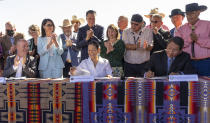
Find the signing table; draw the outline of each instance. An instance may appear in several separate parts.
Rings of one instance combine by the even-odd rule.
[[[117,78],[109,79],[99,79],[92,82],[86,82],[70,83],[68,79],[38,79],[16,80],[10,80],[4,84],[0,83],[0,123],[8,122],[13,123],[97,123],[150,123],[154,122],[161,123],[188,123],[210,123],[210,78],[200,76],[199,81],[179,82],[170,82],[166,79],[154,80],[132,78],[128,78],[124,80],[121,80]]]

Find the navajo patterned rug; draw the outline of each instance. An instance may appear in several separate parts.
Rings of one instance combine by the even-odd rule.
[[[198,82],[169,82],[166,80],[150,80],[131,78],[126,79],[127,80],[111,79],[97,80],[93,82],[86,82],[70,83],[68,79],[61,80],[51,79],[10,80],[5,84],[0,84],[0,123],[80,123],[154,123],[152,122],[161,123],[210,123],[210,78],[200,78]]]

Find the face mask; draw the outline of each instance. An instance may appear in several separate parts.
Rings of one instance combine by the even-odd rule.
[[[9,36],[13,36],[14,35],[14,31],[12,30],[6,30],[7,32],[8,37]]]

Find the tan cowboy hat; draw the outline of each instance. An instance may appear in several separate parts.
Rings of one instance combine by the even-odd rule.
[[[162,18],[166,17],[165,16],[165,14],[164,13],[160,13],[158,12],[158,8],[153,8],[155,9],[151,9],[150,13],[148,15],[144,15],[145,17],[149,18],[152,17],[150,16],[154,14],[158,14],[163,17]]]
[[[63,26],[58,26],[62,28],[64,27],[67,27],[72,26],[69,20],[68,19],[64,19],[63,22]]]
[[[73,24],[77,22],[81,22],[79,23],[82,24],[86,21],[82,18],[80,18],[78,19],[76,15],[73,15],[72,18],[71,23]]]

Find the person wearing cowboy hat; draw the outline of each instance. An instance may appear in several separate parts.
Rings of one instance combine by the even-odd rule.
[[[206,76],[210,76],[210,31],[210,21],[202,20],[200,20],[199,16],[201,12],[205,11],[207,8],[207,6],[202,5],[198,5],[198,3],[189,3],[191,4],[187,4],[185,8],[186,14],[186,16],[188,23],[185,24],[179,28],[175,34],[175,36],[178,36],[183,38],[184,40],[184,48],[183,50],[191,55],[191,62],[197,71],[199,75]]]
[[[158,51],[163,50],[165,49],[168,41],[171,37],[170,32],[168,30],[164,30],[162,27],[163,22],[162,21],[162,16],[158,14],[154,14],[153,16],[152,14],[151,21],[151,29],[153,32],[153,44],[154,42],[153,48],[150,53],[151,55],[154,52]]]
[[[171,22],[173,23],[175,27],[174,28],[170,30],[171,35],[174,36],[174,32],[176,32],[178,28],[182,25],[182,22],[185,16],[184,12],[183,12],[179,9],[174,9],[171,11],[171,15],[168,16],[171,18]]]
[[[59,27],[61,27],[63,31],[63,34],[60,34],[58,39],[62,42],[62,46],[64,51],[62,55],[61,55],[63,62],[65,66],[63,69],[63,76],[66,77],[71,77],[68,74],[70,67],[75,66],[77,66],[79,62],[78,61],[78,51],[76,47],[76,39],[72,37],[72,25],[68,19],[64,19],[63,21],[63,25]]]
[[[150,19],[150,25],[147,25],[146,28],[151,28],[151,23],[152,15],[157,14],[161,16],[163,19],[165,16],[165,14],[164,13],[160,13],[158,9],[159,8],[153,8],[155,9],[151,9],[150,13],[148,15],[144,15],[145,17]],[[169,31],[169,29],[166,25],[162,24],[162,28],[165,30]]]
[[[71,22],[73,26],[74,24],[74,30],[73,31],[74,33],[78,33],[78,32],[80,25],[82,25],[83,24],[85,20],[82,18],[77,18],[77,17],[75,14],[73,17],[72,15],[72,19]]]

